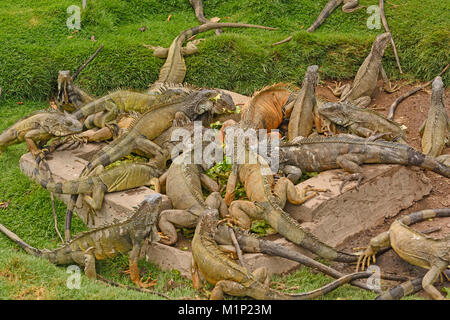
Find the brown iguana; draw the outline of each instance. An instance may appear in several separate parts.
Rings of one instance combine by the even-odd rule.
[[[64,70],[66,71],[59,71],[58,78],[58,90],[56,99],[56,103],[59,109],[63,111],[73,112],[79,109],[84,105],[94,100],[95,99],[86,92],[74,84],[70,71]]]
[[[445,108],[444,85],[441,77],[437,77],[432,84],[431,106],[429,110],[428,117],[420,127],[419,132],[422,137],[422,152],[432,157],[438,157],[442,152],[446,144],[450,144],[450,119]]]
[[[42,144],[55,137],[62,137],[83,131],[82,130],[82,124],[70,114],[66,112],[61,112],[57,110],[50,109],[34,112],[19,120],[0,134],[0,155],[8,146],[25,141],[29,150],[35,158],[43,152],[39,149],[36,143]]]
[[[307,191],[327,191],[322,189],[316,189],[308,187],[300,192],[296,189],[295,185],[288,179],[283,177],[279,179],[275,185],[273,175],[269,174],[263,175],[261,171],[270,172],[270,168],[266,161],[260,156],[255,154],[247,148],[245,150],[246,155],[244,164],[236,164],[237,168],[237,174],[233,170],[229,177],[226,189],[225,201],[228,205],[231,202],[229,209],[230,214],[238,226],[244,229],[250,229],[251,223],[250,218],[257,219],[263,219],[269,223],[276,231],[289,240],[296,244],[309,250],[326,259],[344,262],[352,262],[357,260],[357,256],[338,251],[331,247],[323,243],[312,234],[301,227],[299,223],[283,210],[286,201],[295,204],[301,204],[315,196],[316,192],[306,196]],[[249,201],[237,200],[232,202],[238,179],[243,183]],[[250,163],[250,157],[255,157],[259,162],[255,164]]]
[[[349,13],[361,8],[358,4],[358,0],[330,0],[326,5],[316,20],[307,30],[307,32],[312,32],[316,30],[325,20],[337,7],[343,3],[342,11],[346,13]]]
[[[179,227],[192,228],[196,226],[199,218],[206,209],[218,209],[222,218],[228,214],[228,209],[219,192],[219,188],[216,182],[207,176],[203,171],[204,166],[192,163],[192,152],[185,151],[182,155],[178,156],[172,163],[167,172],[166,185],[166,194],[171,200],[174,209],[165,210],[161,212],[159,220],[159,228],[165,237],[161,237],[160,242],[167,245],[172,245],[176,243],[177,239],[177,232],[175,226]],[[202,192],[202,186],[212,192],[205,200]]]
[[[361,264],[362,269],[370,265],[370,257],[376,263],[375,256],[380,250],[392,247],[397,254],[404,260],[412,264],[429,270],[424,277],[422,281],[422,288],[434,299],[445,299],[441,293],[432,285],[444,271],[449,267],[450,259],[450,234],[441,239],[437,239],[427,236],[422,233],[412,229],[409,225],[428,219],[439,217],[450,217],[450,208],[444,209],[432,209],[415,212],[402,217],[393,222],[387,232],[382,233],[371,239],[370,244],[360,257],[357,264],[357,272]]]
[[[42,250],[31,247],[8,229],[0,224],[0,230],[8,237],[25,250],[29,254],[46,259],[55,264],[60,265],[71,264],[75,263],[84,267],[86,276],[95,280],[96,275],[95,260],[101,260],[113,257],[120,253],[124,254],[129,252],[130,278],[138,286],[147,286],[145,283],[141,282],[139,273],[138,262],[142,246],[145,240],[158,241],[158,236],[156,230],[156,225],[159,213],[161,211],[162,197],[157,194],[147,195],[131,217],[121,222],[108,225],[85,232],[81,233],[68,243],[58,248],[51,250]]]
[[[406,136],[405,131],[401,128],[399,124],[386,118],[382,115],[369,109],[360,108],[349,102],[337,102],[333,103],[329,102],[318,107],[318,112],[319,116],[328,120],[333,124],[343,128],[350,133],[367,138],[382,135],[383,139],[390,141],[394,141],[406,144],[405,140]]]
[[[433,158],[423,154],[409,146],[402,144],[385,141],[372,141],[355,136],[343,134],[330,137],[297,138],[293,142],[281,144],[279,148],[279,163],[281,168],[286,165],[293,166],[304,172],[320,172],[328,170],[341,168],[350,173],[352,173],[344,179],[341,189],[347,181],[354,180],[358,180],[358,184],[363,180],[360,164],[388,164],[411,165],[430,170],[450,179],[450,167],[443,164],[437,161]]]
[[[315,122],[317,128],[318,126],[317,118],[313,115],[317,114],[317,103],[315,89],[319,81],[318,66],[316,65],[308,66],[302,85],[302,87],[295,100],[290,117],[288,128],[288,137],[289,141],[293,140],[297,136],[307,137],[312,133],[313,125]]]
[[[391,34],[387,32],[377,36],[373,44],[370,52],[360,67],[356,75],[352,85],[348,84],[342,86],[338,85],[335,89],[331,89],[334,95],[341,97],[339,101],[347,101],[352,102],[361,107],[366,107],[370,104],[372,95],[376,87],[378,78],[381,74],[384,84],[383,89],[387,92],[391,93],[397,91],[397,86],[392,87],[382,65],[382,58],[385,50],[391,39]]]
[[[96,211],[101,209],[105,193],[121,191],[154,184],[153,180],[158,177],[164,172],[160,169],[147,163],[125,163],[105,170],[102,166],[98,166],[90,176],[62,182],[52,182],[47,180],[42,174],[36,165],[33,173],[33,177],[39,184],[50,192],[61,194],[83,194],[82,200],[88,205],[94,215]],[[73,208],[68,207],[68,213],[66,217],[66,223],[65,238],[67,242],[70,238],[71,221]]]
[[[167,59],[161,69],[158,80],[150,86],[148,93],[158,89],[162,84],[169,83],[182,83],[186,74],[186,67],[184,59],[184,56],[192,54],[198,50],[195,44],[191,43],[185,48],[182,47],[185,41],[195,35],[209,30],[221,28],[255,28],[269,30],[276,30],[276,28],[265,27],[256,25],[237,23],[207,23],[182,31],[173,41],[170,47],[166,48],[150,46],[145,46],[154,51],[154,55],[160,58],[167,58]]]
[[[225,293],[235,296],[249,296],[255,299],[296,299],[301,300],[312,299],[329,292],[344,284],[356,279],[365,278],[369,277],[372,273],[354,273],[343,277],[328,284],[323,287],[310,292],[294,294],[283,293],[279,291],[272,289],[268,286],[269,279],[267,273],[267,269],[263,267],[257,269],[252,273],[229,258],[227,254],[221,250],[214,239],[214,234],[218,223],[217,216],[217,210],[209,210],[202,215],[196,229],[192,243],[192,249],[193,261],[191,270],[193,285],[195,289],[201,288],[200,273],[210,283],[215,286],[211,293],[210,299],[214,300],[223,299]]]

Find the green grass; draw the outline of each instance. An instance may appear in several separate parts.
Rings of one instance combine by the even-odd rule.
[[[33,110],[48,107],[48,100],[55,91],[58,70],[76,70],[101,44],[105,46],[101,53],[79,76],[77,83],[86,90],[98,96],[118,87],[143,89],[157,78],[163,60],[154,57],[142,44],[168,46],[180,31],[198,24],[188,1],[182,0],[104,0],[88,1],[88,9],[82,11],[82,29],[74,34],[66,28],[67,7],[74,4],[81,5],[81,1],[63,0],[19,1],[3,0],[0,9],[0,84],[2,91],[0,101],[0,132]],[[329,79],[352,78],[368,52],[375,36],[382,30],[368,30],[365,24],[368,16],[364,9],[351,14],[344,14],[340,9],[333,13],[315,33],[309,35],[305,30],[313,22],[327,0],[314,1],[262,0],[236,1],[208,0],[205,4],[205,14],[209,17],[220,16],[223,22],[243,22],[278,27],[278,31],[242,29],[227,30],[219,37],[211,31],[200,36],[207,39],[199,45],[199,53],[186,58],[188,71],[186,81],[199,86],[220,87],[247,94],[273,82],[287,81],[299,84],[308,65],[319,64],[322,78]],[[398,75],[391,47],[385,52],[384,66],[392,79],[428,80],[442,69],[449,59],[449,21],[443,13],[450,10],[449,1],[431,0],[425,4],[420,0],[394,0],[386,3],[386,12],[397,46],[405,75]],[[112,288],[82,276],[81,290],[70,290],[65,286],[68,276],[66,269],[27,255],[1,235],[0,240],[0,299],[159,299],[160,297],[117,288]],[[27,147],[23,144],[8,148],[0,157],[0,202],[10,200],[9,207],[0,210],[0,221],[33,246],[52,248],[58,245],[58,239],[54,230],[49,194],[20,172],[18,162]],[[166,293],[175,298],[205,296],[192,288],[191,281],[183,278],[175,271],[162,271],[153,265],[142,261],[141,266],[145,274],[158,280],[156,290],[161,291],[169,279],[173,279],[178,287]],[[332,279],[319,274],[312,274],[307,267],[287,276],[272,278],[288,286],[298,286],[303,291],[315,289]],[[120,272],[128,267],[126,257],[120,256],[111,260],[99,262],[97,266],[99,274],[121,283],[130,284],[129,277]],[[347,285],[324,297],[328,299],[368,299],[376,296]],[[56,206],[59,228],[63,229],[65,205],[57,199]],[[269,45],[290,35],[294,36],[293,41],[275,48]],[[72,232],[76,233],[87,229],[79,219],[74,218]],[[362,5],[378,4],[378,0],[361,0]],[[148,28],[146,32],[138,31],[144,24]],[[448,72],[443,81],[449,84]],[[97,42],[89,40],[93,34]],[[173,17],[167,21],[169,13]]]
[[[142,43],[167,46],[180,31],[198,24],[187,0],[158,1],[154,0],[105,0],[91,1],[87,9],[82,11],[81,31],[72,35],[65,23],[69,15],[65,10],[75,2],[71,0],[43,0],[38,3],[30,0],[3,0],[0,9],[0,80],[4,98],[41,100],[49,98],[55,90],[58,69],[76,70],[101,44],[105,46],[100,55],[80,75],[77,82],[93,94],[100,95],[118,87],[142,89],[156,79],[163,62],[142,46]],[[365,8],[350,14],[345,14],[338,8],[315,33],[310,34],[305,31],[314,20],[327,0],[314,1],[260,0],[241,1],[233,0],[227,1],[211,0],[204,6],[207,17],[222,16],[222,22],[243,22],[278,27],[278,31],[239,29],[226,29],[223,35],[216,37],[212,31],[201,35],[207,39],[201,44],[199,53],[186,59],[188,70],[186,81],[196,85],[220,87],[248,94],[265,85],[279,81],[300,82],[308,65],[319,64],[323,78],[331,79],[352,78],[368,52],[375,36],[384,30],[369,30],[365,24],[369,16]],[[449,1],[431,0],[424,4],[422,0],[395,0],[386,3],[386,14],[397,45],[404,72],[402,78],[428,80],[442,69],[449,60],[450,24],[443,13],[450,10]],[[387,72],[394,79],[400,79],[391,48],[387,49],[384,62]],[[270,44],[285,38],[293,34],[294,41],[272,48]],[[361,0],[361,4],[366,6],[376,4],[378,0]],[[144,25],[149,28],[142,33],[139,28]],[[97,42],[89,40],[93,34]],[[171,20],[167,21],[168,14],[172,14]]]

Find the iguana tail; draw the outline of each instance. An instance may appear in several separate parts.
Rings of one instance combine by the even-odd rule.
[[[296,294],[290,294],[284,293],[271,289],[268,290],[265,299],[279,299],[302,300],[308,300],[316,298],[332,291],[343,285],[355,280],[369,277],[373,275],[371,272],[358,272],[346,275],[340,278],[335,280],[328,284],[322,287],[308,292]]]
[[[450,215],[450,208],[444,208],[440,209],[428,209],[415,212],[406,215],[397,220],[408,226],[418,222],[423,221],[427,219],[438,217],[449,217]]]
[[[240,23],[207,23],[182,31],[178,37],[178,40],[183,42],[194,35],[214,29],[223,28],[255,28],[269,30],[277,30],[277,28],[268,27],[259,25],[248,24]]]
[[[406,281],[407,282],[401,283],[401,284],[390,289],[384,293],[376,297],[375,300],[397,300],[407,295],[415,293],[421,290],[422,288],[422,283],[423,277],[420,277],[415,279]]]
[[[408,164],[420,167],[434,172],[447,178],[450,178],[450,167],[438,161],[434,158],[424,154],[410,147],[409,146],[408,155]]]
[[[316,20],[307,30],[307,32],[312,32],[316,30],[325,20],[342,2],[342,0],[332,0],[327,3],[327,4],[323,9],[319,15]]]
[[[74,194],[87,193],[92,192],[92,187],[95,183],[94,178],[88,177],[72,180],[61,182],[54,182],[50,181],[44,177],[37,166],[36,166],[33,172],[33,176],[37,183],[38,183],[44,188],[51,192],[59,194]]]
[[[34,256],[39,257],[43,255],[43,251],[42,251],[31,246],[18,237],[17,235],[5,227],[4,225],[0,224],[0,231],[4,233],[6,236],[17,244],[25,251],[30,254]]]

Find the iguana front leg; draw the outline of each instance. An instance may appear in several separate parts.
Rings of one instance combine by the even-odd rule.
[[[139,287],[144,288],[148,288],[154,286],[156,281],[154,280],[149,283],[144,283],[140,278],[140,274],[138,265],[139,257],[141,249],[142,246],[135,241],[134,241],[132,250],[130,251],[129,256],[129,272],[131,281],[137,285]]]
[[[225,202],[229,207],[230,205],[234,199],[235,194],[235,190],[238,182],[238,178],[237,174],[232,171],[229,176],[226,187],[226,193],[224,198]]]
[[[383,88],[385,92],[391,93],[395,92],[399,90],[399,87],[396,85],[392,86],[388,77],[382,65],[380,67],[380,75],[383,81]]]
[[[194,214],[187,210],[175,209],[169,209],[161,212],[160,214],[158,226],[162,234],[160,241],[160,243],[167,245],[173,245],[178,241],[178,236],[176,226],[187,228],[194,228],[198,221],[198,216],[194,215]]]
[[[425,291],[435,300],[446,300],[446,299],[433,285],[437,280],[440,274],[446,270],[448,266],[448,262],[447,262],[440,260],[434,263],[431,268],[425,275],[422,281],[422,286]]]
[[[164,156],[164,152],[162,148],[158,145],[150,140],[140,137],[135,140],[136,149],[142,152],[146,157],[151,158],[155,157],[158,158],[163,158]]]
[[[194,290],[199,290],[203,287],[202,282],[200,277],[198,265],[192,257],[191,266],[191,276]]]
[[[362,174],[362,170],[360,166],[361,162],[357,154],[344,154],[346,155],[341,155],[336,158],[336,162],[341,168],[351,173],[345,177],[339,189],[342,194],[342,190],[345,184],[350,181],[357,180],[358,182],[356,187],[358,187],[365,176]]]
[[[362,272],[366,267],[369,267],[371,258],[372,258],[374,264],[376,261],[375,255],[380,251],[391,247],[390,241],[389,230],[378,235],[370,240],[370,243],[363,253],[361,253],[358,259],[356,267],[356,271],[357,273],[360,267]]]
[[[242,200],[233,201],[229,207],[229,212],[231,216],[235,220],[237,225],[242,228],[248,230],[251,226],[251,219],[263,219],[262,211],[260,207],[256,206],[253,202]]]
[[[207,175],[205,173],[201,173],[200,175],[200,179],[202,186],[204,186],[208,191],[213,192],[219,192],[219,186],[216,181],[215,181]]]
[[[274,187],[274,193],[279,200],[279,204],[282,209],[286,205],[286,200],[293,204],[298,205],[302,204],[308,200],[314,197],[319,193],[316,192],[324,192],[328,190],[315,188],[308,186],[299,191],[292,182],[287,178],[281,177],[277,182]],[[307,191],[315,191],[308,196]]]
[[[25,134],[24,139],[28,148],[29,151],[35,158],[43,153],[43,151],[38,148],[34,139],[42,137],[47,134],[40,129],[35,129],[31,130]]]

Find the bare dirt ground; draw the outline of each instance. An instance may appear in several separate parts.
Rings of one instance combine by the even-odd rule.
[[[366,246],[372,237],[387,230],[395,218],[416,211],[434,208],[444,208],[450,206],[450,179],[438,175],[428,171],[424,174],[432,181],[433,189],[430,194],[407,209],[401,211],[397,217],[384,220],[379,226],[360,233],[347,240],[340,248],[348,251],[354,248]],[[421,138],[418,132],[420,126],[427,117],[430,106],[431,94],[431,85],[403,101],[397,108],[394,117],[395,121],[406,126],[407,140],[410,145],[418,150],[421,150]],[[383,272],[406,276],[412,279],[425,274],[426,270],[411,265],[403,261],[392,249],[377,257],[377,264]],[[383,91],[377,89],[373,97],[372,103],[369,107],[382,114],[387,116],[391,104],[400,96],[414,89],[416,85],[410,85],[403,82],[397,82],[397,84],[402,86],[399,91],[389,94]],[[420,231],[428,230],[432,228],[440,228],[439,231],[431,233],[430,236],[437,238],[441,238],[445,234],[450,234],[450,218],[438,218],[413,225],[414,228]],[[334,88],[334,83],[326,82],[318,88],[317,93],[324,96],[331,101],[336,101],[337,99],[327,87],[327,84]],[[450,90],[446,90],[446,96],[445,101],[448,114],[450,114]],[[333,266],[343,271],[351,272],[353,267],[338,265]],[[444,283],[435,285],[439,288],[443,286],[450,287],[450,281]],[[450,148],[445,148],[442,154],[450,154]],[[379,81],[379,87],[381,88],[383,82]],[[423,291],[419,295],[426,297]],[[395,285],[395,283],[387,282],[391,285]]]

